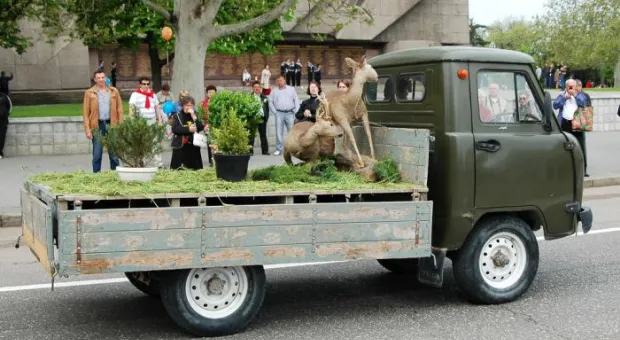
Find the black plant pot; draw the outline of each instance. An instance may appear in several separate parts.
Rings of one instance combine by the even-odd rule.
[[[216,174],[217,178],[232,182],[236,182],[244,180],[246,178],[249,164],[250,154],[244,155],[227,155],[216,153],[213,156],[215,162]]]

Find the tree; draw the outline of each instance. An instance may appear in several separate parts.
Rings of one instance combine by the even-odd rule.
[[[162,67],[175,58],[174,48],[175,38],[168,42],[162,39],[160,33],[164,26],[174,24],[172,16],[162,16],[160,12],[172,10],[174,5],[173,0],[157,0],[149,1],[150,6],[159,9],[156,13],[139,0],[108,0],[104,1],[90,0],[57,0],[55,10],[47,12],[43,18],[43,24],[48,35],[56,37],[67,31],[72,39],[81,39],[89,47],[101,47],[107,44],[118,44],[123,47],[136,48],[142,44],[148,45],[153,87],[161,88]],[[235,36],[218,39],[209,44],[209,52],[219,52],[236,55],[246,52],[272,53],[276,41],[282,39],[280,22],[276,20]],[[242,7],[243,1],[236,0],[223,2],[217,14],[218,23],[230,23],[239,19],[249,19],[258,15],[279,2],[279,0],[248,1]],[[246,5],[253,2],[253,6]]]
[[[469,24],[470,44],[473,46],[479,46],[483,47],[488,45],[489,43],[484,39],[483,34],[481,31],[485,31],[488,27],[486,25],[476,24],[475,25],[474,20],[475,19],[471,18]]]
[[[295,0],[174,0],[172,11],[153,1],[147,0],[141,0],[143,4],[162,16],[168,22],[172,24],[176,35],[174,72],[173,76],[172,87],[176,89],[186,89],[195,96],[198,101],[204,97],[204,67],[207,50],[219,50],[229,53],[240,53],[239,44],[247,44],[246,37],[251,36],[254,45],[264,38],[265,31],[256,30],[262,27],[278,27],[281,33],[280,18],[284,17],[292,19]],[[309,4],[321,3],[314,16],[320,18],[328,7],[350,19],[369,14],[363,8],[337,0],[309,0]],[[337,29],[342,28],[344,23],[340,22],[335,25]],[[373,20],[369,15],[368,22]],[[263,48],[269,47],[263,43]]]
[[[499,48],[513,50],[525,53],[530,55],[539,63],[543,62],[545,57],[548,53],[543,31],[540,28],[537,22],[528,21],[521,19],[508,18],[504,21],[495,23],[488,28],[488,40],[492,42]]]
[[[620,63],[620,41],[617,37],[620,33],[620,2],[616,1],[600,0],[551,0],[548,5],[545,17],[545,29],[550,42],[549,46],[550,54],[555,60],[566,61],[572,67],[594,68],[613,67]],[[616,78],[620,78],[620,70],[616,70]]]
[[[31,46],[31,38],[23,35],[20,28],[19,23],[22,19],[35,18],[40,12],[47,9],[48,1],[44,0],[2,0],[0,3],[0,47],[8,49],[14,49],[20,56],[27,48]]]

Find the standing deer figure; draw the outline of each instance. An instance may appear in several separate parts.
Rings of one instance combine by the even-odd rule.
[[[319,109],[326,120],[332,120],[342,128],[344,134],[343,143],[343,148],[347,151],[349,139],[352,143],[358,160],[357,166],[361,168],[365,166],[364,162],[360,154],[351,128],[351,124],[362,120],[368,140],[371,153],[371,158],[375,159],[369,122],[366,106],[362,99],[362,95],[364,82],[378,82],[378,75],[371,65],[366,63],[366,58],[364,55],[358,63],[350,58],[345,58],[345,62],[352,68],[354,76],[350,89],[346,92],[335,90],[326,94],[327,103],[323,103]]]

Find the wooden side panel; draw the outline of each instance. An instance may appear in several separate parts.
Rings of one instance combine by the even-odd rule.
[[[371,135],[376,158],[380,159],[386,156],[392,157],[399,166],[404,180],[410,182],[426,186],[427,184],[430,139],[429,141],[429,131],[425,129],[412,129],[392,128],[371,126]],[[365,131],[362,126],[354,126],[353,131],[360,153],[370,156],[370,149]],[[342,141],[339,139],[336,143],[337,148],[336,152],[341,152]]]
[[[22,213],[22,231],[24,243],[30,248],[32,252],[47,272],[51,275],[53,271],[51,263],[54,261],[53,226],[52,213],[51,209],[37,198],[22,189],[20,189]]]
[[[332,261],[381,258],[399,258],[429,256],[431,247],[431,223],[432,202],[422,201],[402,202],[335,203],[235,206],[85,211],[66,211],[61,217],[62,242],[61,253],[64,272],[68,274],[150,270],[180,269],[197,267],[287,263],[321,261]]]

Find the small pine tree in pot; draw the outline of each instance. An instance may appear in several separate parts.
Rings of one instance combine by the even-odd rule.
[[[249,151],[251,146],[248,143],[249,133],[245,128],[245,122],[237,114],[236,109],[230,108],[227,114],[223,115],[221,125],[217,128],[210,127],[210,132],[215,151],[213,157],[215,162],[216,174],[218,178],[233,182],[245,179],[247,175],[249,162],[251,155]]]
[[[162,141],[165,135],[165,127],[158,124],[149,124],[146,119],[138,115],[126,117],[121,123],[114,126],[108,126],[106,136],[102,135],[99,130],[94,130],[93,135],[101,144],[118,157],[125,166],[118,166],[116,170],[122,180],[138,180],[145,181],[153,178],[157,168],[146,167],[153,159],[155,155],[163,152]]]

